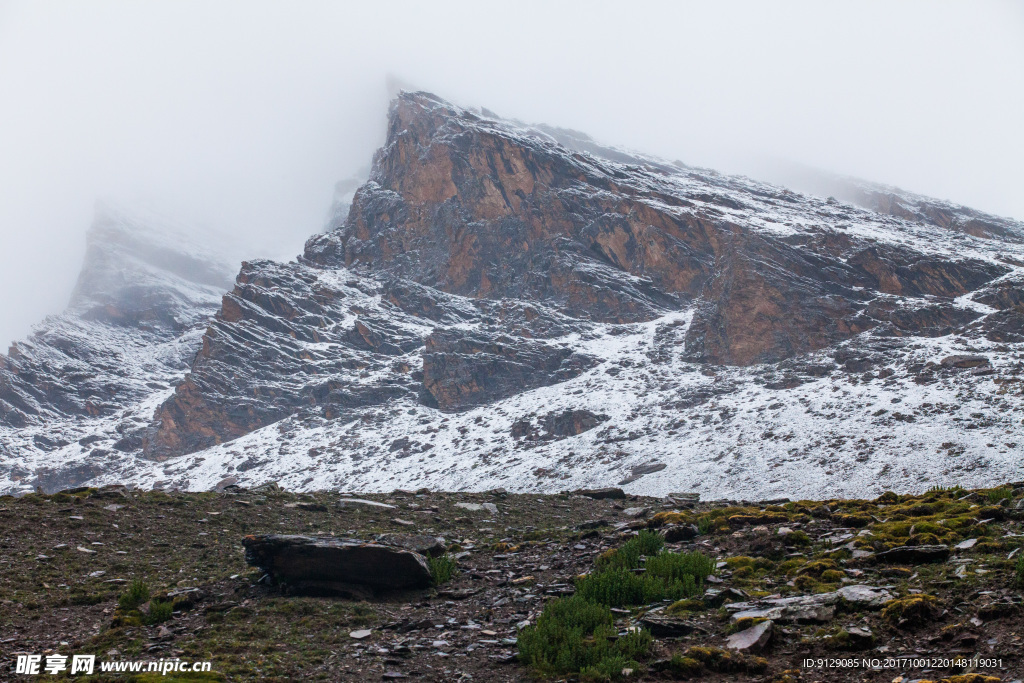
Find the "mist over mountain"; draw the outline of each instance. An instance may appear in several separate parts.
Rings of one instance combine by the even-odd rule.
[[[645,3],[638,8],[574,3],[479,6],[473,3],[448,3],[443,10],[406,2],[396,8],[312,1],[299,6],[255,1],[243,13],[229,3],[101,1],[75,5],[11,1],[0,4],[0,237],[0,291],[19,291],[0,309],[0,349],[25,336],[42,315],[61,312],[67,304],[86,246],[84,232],[98,197],[128,207],[147,206],[202,235],[209,230],[229,235],[244,258],[291,259],[322,225],[338,179],[365,177],[372,154],[384,141],[389,74],[412,90],[426,89],[462,106],[485,106],[507,118],[567,126],[608,142],[693,165],[770,181],[780,180],[760,173],[763,159],[780,159],[887,184],[1019,220],[1024,218],[1020,159],[1024,152],[1024,15],[1018,3],[858,2],[825,7],[817,3]]]
[[[616,484],[647,495],[688,489],[712,496],[868,495],[885,488],[1009,480],[1019,475],[1024,329],[1024,224],[959,205],[861,181],[820,176],[836,196],[819,196],[605,146],[578,132],[501,118],[486,109],[465,109],[425,92],[402,92],[390,105],[386,136],[364,184],[338,183],[326,231],[313,231],[297,260],[252,259],[232,268],[208,249],[111,213],[97,214],[73,303],[0,360],[0,474],[9,492],[111,482],[201,490],[231,482],[252,485],[272,479],[295,491],[336,487],[382,492],[400,487],[542,491]]]

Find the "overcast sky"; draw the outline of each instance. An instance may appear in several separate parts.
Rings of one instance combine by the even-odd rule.
[[[96,199],[146,207],[202,229],[230,234],[242,256],[294,257],[306,237],[322,227],[335,181],[363,172],[383,136],[388,73],[464,105],[486,107],[502,115],[583,130],[599,140],[720,170],[755,174],[770,160],[793,161],[891,184],[1024,220],[1024,2],[721,2],[421,2],[110,2],[0,2],[0,349],[47,314],[62,310],[75,280]]]

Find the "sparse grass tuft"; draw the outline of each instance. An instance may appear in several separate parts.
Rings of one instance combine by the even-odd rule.
[[[154,625],[168,620],[172,617],[173,609],[172,603],[169,601],[154,600],[150,602],[150,608],[148,614],[144,615],[142,620],[145,625]]]
[[[119,607],[124,610],[131,610],[135,609],[148,600],[150,596],[150,590],[147,583],[139,579],[135,579],[129,586],[126,592],[120,596],[118,603]]]
[[[428,557],[427,559],[433,582],[435,586],[443,585],[452,579],[458,572],[456,561],[446,554],[439,557]]]
[[[988,490],[984,495],[990,503],[998,503],[1004,499],[1012,498],[1013,494],[1013,490],[1008,487],[1001,487]]]
[[[917,594],[891,600],[882,609],[882,617],[892,625],[901,628],[915,628],[923,625],[933,618],[938,612],[936,597],[926,594]]]

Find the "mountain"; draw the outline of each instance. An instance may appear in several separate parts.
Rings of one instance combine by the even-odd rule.
[[[142,443],[141,431],[148,423],[153,411],[179,381],[199,347],[206,322],[219,308],[222,293],[231,286],[233,269],[163,225],[149,225],[111,207],[101,206],[89,231],[84,263],[66,312],[46,319],[27,340],[12,345],[6,356],[0,355],[0,473],[13,486],[29,484],[51,490],[101,476],[115,481]]]
[[[313,236],[296,262],[247,261],[205,329],[197,354],[175,387],[143,399],[115,390],[147,424],[136,431],[118,472],[96,471],[95,482],[127,477],[140,484],[204,489],[223,481],[277,481],[289,488],[386,490],[414,486],[466,489],[555,490],[620,483],[636,494],[694,490],[716,497],[862,495],[887,488],[1012,480],[1021,473],[1022,344],[1024,340],[1024,225],[955,205],[863,183],[856,205],[602,146],[578,132],[499,119],[489,112],[462,109],[426,93],[403,93],[392,103],[385,143],[343,221],[335,207],[330,230]],[[6,415],[9,466],[31,484],[31,466],[65,470],[69,452],[43,454]]]

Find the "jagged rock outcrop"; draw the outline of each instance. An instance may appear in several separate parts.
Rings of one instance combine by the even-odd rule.
[[[220,292],[230,284],[229,268],[209,258],[173,247],[171,238],[137,224],[112,209],[101,209],[88,235],[86,259],[66,313],[51,317],[37,327],[29,339],[12,345],[6,356],[0,356],[0,423],[19,428],[69,416],[96,417],[108,415],[153,392],[152,384],[165,380],[187,367],[191,353],[178,345],[178,341],[201,330],[209,316],[215,311]]]
[[[1001,277],[1010,267],[976,257],[939,255],[863,237],[845,226],[861,220],[891,221],[770,186],[697,173],[680,166],[628,156],[625,164],[567,148],[558,139],[580,148],[580,138],[526,128],[464,110],[424,93],[405,93],[392,104],[386,144],[376,156],[370,180],[356,192],[348,217],[337,229],[311,237],[298,264],[247,263],[206,336],[188,378],[158,411],[146,454],[159,459],[227,441],[293,414],[309,414],[335,419],[415,393],[424,405],[457,412],[577,377],[597,362],[556,339],[603,325],[650,321],[672,311],[694,311],[680,345],[690,362],[739,365],[775,362],[836,344],[874,328],[891,335],[941,336],[968,325],[981,314],[951,301]]]
[[[47,347],[59,364],[21,343],[0,366],[0,456],[0,475],[18,489],[32,481],[116,477],[156,486],[211,487],[228,477],[251,486],[272,477],[291,487],[335,486],[376,490],[428,485],[557,490],[622,484],[632,492],[715,491],[716,495],[817,495],[837,485],[852,492],[907,481],[961,483],[1011,475],[1020,464],[1021,441],[1006,438],[1022,405],[1024,225],[962,207],[864,183],[855,205],[601,146],[578,132],[501,120],[489,112],[464,110],[426,93],[402,93],[391,108],[386,141],[346,214],[351,186],[339,187],[327,231],[313,236],[296,262],[247,261],[226,296],[201,259],[136,248],[139,277],[157,262],[153,283],[116,290],[115,256],[79,285],[89,304],[75,311],[76,324],[101,326],[103,345],[66,335]],[[946,368],[941,358],[978,353],[991,359],[985,367]],[[126,348],[160,367],[141,373]],[[61,429],[45,431],[39,426],[49,414],[66,421]]]

